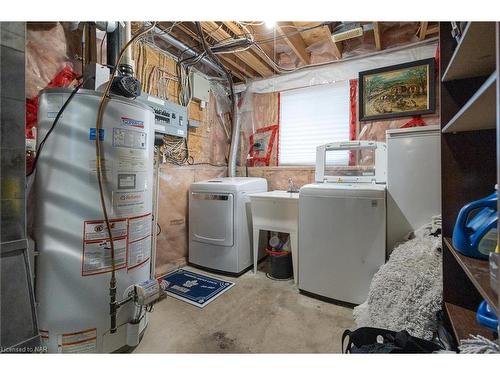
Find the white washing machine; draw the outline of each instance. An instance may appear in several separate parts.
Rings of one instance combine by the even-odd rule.
[[[220,272],[238,275],[250,268],[253,264],[252,247],[252,220],[250,202],[248,194],[267,191],[267,181],[262,178],[236,177],[228,177],[199,182],[191,184],[189,194],[189,263],[196,266]]]
[[[385,261],[386,247],[386,143],[360,141],[362,142],[351,142],[333,143],[317,147],[316,174],[316,183],[303,186],[300,190],[299,199],[299,289],[319,297],[354,304],[360,304],[366,299],[372,277]],[[356,168],[347,166],[354,160],[360,160],[364,163],[374,159],[373,165]],[[330,156],[330,152],[340,154],[334,157]],[[340,162],[344,167],[335,166]]]

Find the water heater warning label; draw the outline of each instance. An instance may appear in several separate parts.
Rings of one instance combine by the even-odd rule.
[[[110,240],[101,241],[103,240],[97,240],[95,241],[86,241],[84,244],[83,254],[82,275],[85,276],[108,272],[112,270],[112,262]],[[118,239],[114,238],[113,241],[114,245],[115,263],[115,270],[125,268],[127,264],[126,254],[127,250],[127,246],[126,237]]]
[[[82,270],[82,276],[86,276],[108,272],[112,270],[111,253],[111,247],[108,232],[105,221],[101,220],[84,221],[83,249]],[[127,264],[127,246],[128,224],[127,219],[112,219],[110,222],[115,254],[115,269],[125,268]]]
[[[125,218],[111,219],[110,221],[115,253],[115,270],[127,268],[129,270],[140,266],[144,264],[150,259],[151,251],[152,214],[149,213],[142,215]],[[84,222],[83,235],[82,276],[90,276],[110,272],[112,268],[110,242],[106,225],[104,220],[90,220]]]
[[[85,234],[84,239],[85,241],[98,240],[104,240],[109,238],[107,228],[105,222],[101,220],[97,220],[93,221],[86,221],[84,231]],[[111,233],[114,239],[119,237],[123,237],[127,235],[127,219],[110,219],[111,229]]]
[[[95,328],[85,330],[76,332],[66,333],[58,336],[58,349],[59,353],[92,353],[96,352],[97,342],[97,329]]]

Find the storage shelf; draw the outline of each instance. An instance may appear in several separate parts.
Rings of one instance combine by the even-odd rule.
[[[492,73],[495,69],[496,60],[495,59],[495,22],[469,22],[465,29],[449,63],[442,77],[442,82],[475,77],[486,76]]]
[[[442,130],[443,133],[451,133],[477,130],[494,129],[496,126],[496,72],[493,72],[477,91],[444,127]]]
[[[490,285],[489,266],[488,261],[468,257],[456,251],[453,246],[451,239],[445,237],[444,240],[445,245],[457,261],[479,293],[487,302],[494,311],[498,317],[498,298]]]
[[[469,334],[476,335],[480,335],[489,339],[493,339],[493,335],[491,331],[479,324],[476,320],[476,312],[464,308],[450,303],[444,303],[445,307],[453,332],[458,343],[462,339],[469,338]]]

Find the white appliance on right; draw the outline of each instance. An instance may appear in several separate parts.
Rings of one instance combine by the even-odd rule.
[[[389,253],[393,250],[394,246],[403,241],[407,234],[420,228],[431,220],[432,216],[441,214],[441,167],[440,126],[425,126],[405,129],[395,129],[386,131],[387,157],[388,162],[387,169],[387,249]]]
[[[331,143],[317,147],[315,183],[302,186],[299,195],[299,230],[298,285],[300,290],[318,297],[354,304],[360,304],[366,299],[372,277],[385,261],[386,247],[386,144],[382,142],[361,141]]]

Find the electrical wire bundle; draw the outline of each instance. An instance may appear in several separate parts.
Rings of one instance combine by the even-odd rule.
[[[194,162],[193,158],[189,155],[189,151],[187,146],[187,142],[184,138],[180,138],[173,136],[166,135],[163,139],[164,141],[164,145],[160,147],[160,152],[163,158],[163,162],[168,162],[179,166],[187,163],[192,165]]]

